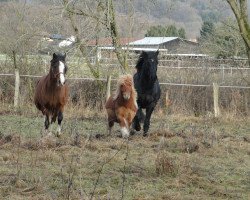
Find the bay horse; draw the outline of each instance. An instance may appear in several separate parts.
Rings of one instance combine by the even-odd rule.
[[[50,70],[48,74],[39,79],[36,86],[35,90],[35,94],[34,101],[36,106],[42,113],[45,117],[45,122],[44,124],[46,133],[50,124],[58,120],[58,125],[57,134],[60,135],[61,133],[61,123],[63,119],[63,115],[64,107],[68,99],[68,87],[65,81],[65,75],[67,71],[67,66],[65,60],[67,54],[54,53],[51,62]],[[49,121],[51,117],[51,122]]]
[[[143,136],[147,136],[150,124],[150,119],[153,111],[159,99],[160,99],[161,91],[159,83],[157,76],[157,72],[158,58],[159,51],[154,52],[152,51],[142,51],[137,62],[136,67],[137,72],[135,73],[133,78],[138,97],[137,102],[138,106],[138,110],[135,117],[133,121],[133,127],[136,131],[140,131],[141,129],[140,122],[144,121],[143,130]],[[142,109],[146,109],[146,117],[144,114],[142,110]]]
[[[120,124],[122,136],[124,138],[128,138],[130,134],[130,127],[135,116],[138,108],[136,100],[137,96],[134,86],[133,79],[134,78],[130,75],[123,75],[121,76],[120,76],[117,82],[117,87],[115,93],[111,96],[110,96],[106,102],[105,106],[108,116],[108,126],[109,134],[111,134],[111,130],[114,125],[115,122]]]

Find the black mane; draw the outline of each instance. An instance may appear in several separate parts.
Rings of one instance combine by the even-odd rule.
[[[138,61],[137,62],[136,67],[138,75],[138,77],[142,83],[142,87],[149,88],[154,86],[154,83],[157,79],[157,74],[158,56],[158,51],[156,52],[147,52],[143,51],[139,57]]]

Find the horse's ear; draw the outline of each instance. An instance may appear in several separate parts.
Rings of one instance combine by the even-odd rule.
[[[53,59],[56,59],[57,58],[57,54],[55,53],[53,53]]]
[[[66,57],[66,53],[65,52],[63,56],[65,60]]]
[[[143,51],[142,52],[141,56],[144,58],[148,57],[147,56],[147,52]]]

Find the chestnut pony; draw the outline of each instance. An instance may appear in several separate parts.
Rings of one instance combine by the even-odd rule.
[[[51,123],[55,122],[58,118],[58,125],[57,134],[60,135],[61,133],[61,123],[63,119],[63,110],[68,98],[68,87],[65,83],[65,76],[67,69],[66,63],[65,62],[66,54],[54,53],[52,58],[51,63],[49,74],[41,78],[38,82],[35,89],[35,96],[34,101],[36,106],[45,116],[45,129],[46,133]],[[51,122],[49,121],[51,117]]]
[[[120,76],[117,83],[117,87],[115,92],[114,95],[110,96],[107,101],[105,107],[107,111],[108,117],[108,125],[109,133],[111,133],[111,130],[115,122],[120,123],[119,124],[121,128],[122,137],[125,138],[129,137],[130,131],[130,127],[134,117],[135,117],[137,110],[138,109],[136,100],[137,98],[137,94],[134,87],[133,78],[131,75],[122,75],[124,76]]]

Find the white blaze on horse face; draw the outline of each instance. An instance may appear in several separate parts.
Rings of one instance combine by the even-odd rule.
[[[123,93],[123,97],[125,100],[129,100],[130,98],[130,92],[125,92]]]
[[[59,61],[59,68],[60,82],[62,85],[65,83],[65,79],[64,74],[65,66],[63,62]]]

